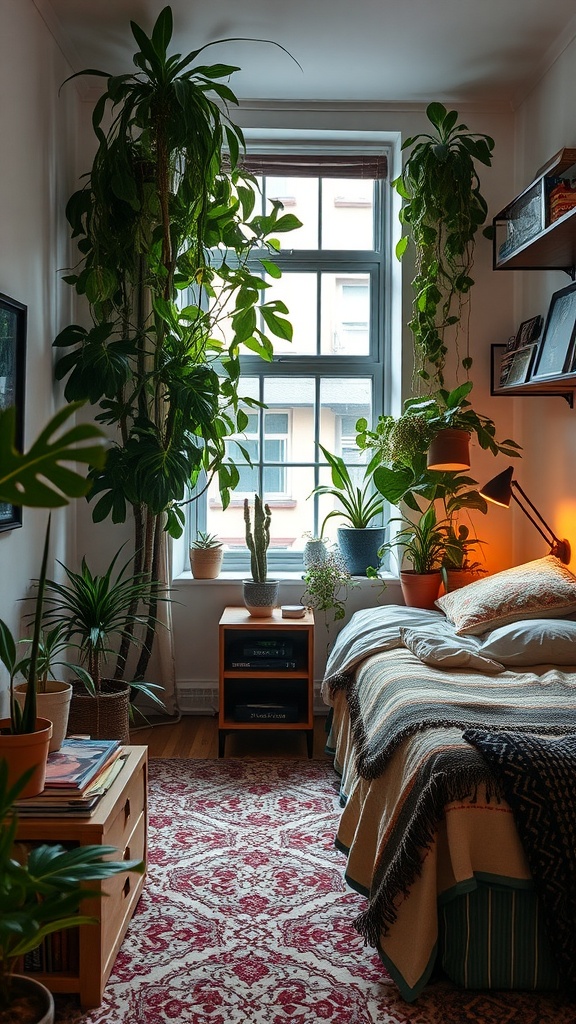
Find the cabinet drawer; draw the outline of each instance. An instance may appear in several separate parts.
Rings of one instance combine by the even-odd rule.
[[[103,844],[113,846],[119,850],[120,857],[124,856],[124,851],[137,822],[145,807],[145,774],[143,769],[132,778],[123,794],[122,799],[115,815],[102,838]],[[142,854],[132,854],[133,858]]]

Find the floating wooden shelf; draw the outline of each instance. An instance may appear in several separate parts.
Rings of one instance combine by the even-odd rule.
[[[491,347],[491,396],[520,397],[537,396],[556,396],[564,398],[568,403],[570,408],[574,408],[574,392],[576,388],[576,373],[565,374],[560,376],[540,381],[530,381],[509,386],[502,386],[497,383],[500,359],[507,346],[494,343]]]

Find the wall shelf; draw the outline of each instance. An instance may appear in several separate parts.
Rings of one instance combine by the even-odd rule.
[[[498,344],[491,344],[491,365],[490,378],[491,382],[490,395],[496,397],[529,397],[534,396],[563,397],[568,403],[570,408],[574,408],[574,392],[576,388],[576,373],[566,374],[543,381],[535,381],[505,386],[498,385],[501,358],[506,349],[506,345]]]

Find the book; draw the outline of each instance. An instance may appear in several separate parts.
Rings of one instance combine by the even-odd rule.
[[[263,658],[270,657],[280,657],[289,658],[293,656],[293,644],[291,643],[279,640],[273,640],[269,641],[255,641],[243,644],[241,650],[242,656],[247,657]]]
[[[293,723],[298,721],[298,708],[294,705],[288,705],[271,703],[237,704],[234,710],[234,717],[237,722],[247,722],[251,721],[260,722],[284,722]]]
[[[118,751],[120,745],[119,740],[91,740],[66,738],[60,749],[49,754],[47,761],[45,792],[65,790],[72,792],[82,791],[97,774]]]
[[[119,754],[110,764],[106,765],[102,772],[90,783],[82,793],[77,794],[61,793],[54,794],[44,792],[35,797],[17,800],[15,804],[19,817],[23,818],[32,817],[51,817],[90,816],[94,811],[103,796],[110,788],[124,766],[127,754]]]

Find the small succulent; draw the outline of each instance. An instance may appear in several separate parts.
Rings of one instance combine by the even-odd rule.
[[[195,541],[192,541],[190,546],[194,549],[211,549],[221,547],[222,543],[216,535],[201,531],[199,530]]]

